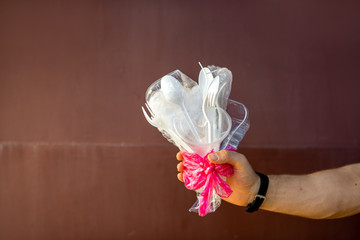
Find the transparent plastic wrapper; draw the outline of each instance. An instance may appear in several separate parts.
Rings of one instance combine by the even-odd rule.
[[[231,129],[229,133],[223,141],[220,148],[223,149],[227,146],[229,145],[234,148],[236,149],[248,130],[250,126],[250,123],[248,111],[245,105],[239,102],[229,99],[228,102],[227,107],[227,111],[231,117],[232,125]]]
[[[151,84],[146,93],[146,107],[150,115],[143,109],[144,114],[149,123],[158,129],[165,138],[180,149],[184,158],[183,163],[185,168],[184,173],[184,183],[187,188],[196,191],[198,201],[189,209],[203,216],[214,211],[219,207],[222,198],[227,198],[232,192],[225,179],[233,174],[232,166],[226,164],[218,165],[212,163],[206,158],[209,153],[223,149],[235,150],[249,128],[249,122],[248,111],[244,105],[228,98],[231,92],[232,74],[228,69],[214,66],[208,66],[200,71],[198,84],[180,71],[176,70],[168,74]]]

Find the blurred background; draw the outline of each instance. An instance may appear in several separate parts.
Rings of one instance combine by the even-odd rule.
[[[0,239],[265,239],[360,239],[360,215],[336,220],[313,220],[261,211],[249,215],[244,208],[225,203],[215,212],[203,218],[187,211],[196,199],[194,192],[186,189],[176,178],[176,148],[165,140],[158,131],[147,123],[140,109],[145,101],[145,92],[149,84],[177,68],[196,81],[200,68],[198,64],[226,67],[234,73],[231,98],[245,104],[250,111],[251,127],[238,150],[246,155],[257,171],[269,174],[302,174],[356,162],[360,160],[360,69],[360,5],[358,1],[300,1],[288,0],[266,1],[204,1],[152,0],[24,1],[0,0]]]

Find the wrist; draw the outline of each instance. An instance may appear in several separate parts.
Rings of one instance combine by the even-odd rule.
[[[260,179],[260,185],[259,189],[252,202],[247,205],[246,211],[251,213],[258,210],[263,203],[266,199],[266,194],[268,189],[269,183],[269,177],[261,173],[256,172]]]
[[[251,187],[250,188],[248,196],[246,203],[245,207],[246,206],[251,203],[252,203],[256,196],[256,195],[258,192],[260,188],[261,180],[259,175],[255,173],[254,176],[255,174],[255,180]]]
[[[267,193],[266,197],[266,201],[261,205],[260,209],[272,211],[274,211],[274,207],[275,207],[273,202],[276,197],[275,198],[276,192],[276,187],[278,179],[277,180],[276,175],[268,175],[269,179],[269,184]]]

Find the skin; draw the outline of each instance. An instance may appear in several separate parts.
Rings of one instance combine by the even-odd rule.
[[[268,175],[269,179],[269,185],[265,200],[259,209],[286,214],[315,219],[330,219],[350,216],[360,212],[360,163],[357,163],[338,168],[325,170],[303,175]],[[222,164],[227,163],[233,166],[234,173],[231,177],[227,178],[227,182],[233,191],[230,197],[222,200],[240,206],[246,206],[253,201],[259,189],[260,183],[260,178],[255,172],[245,156],[239,153],[230,151],[222,150],[208,156],[209,161],[218,164]],[[177,166],[178,172],[178,179],[183,182],[183,173],[184,167],[182,163],[183,158],[180,152],[175,156],[180,162]]]

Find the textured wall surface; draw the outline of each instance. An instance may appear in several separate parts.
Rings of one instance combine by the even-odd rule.
[[[243,208],[224,203],[216,212],[203,218],[186,211],[195,200],[195,195],[176,180],[176,149],[145,121],[140,108],[145,103],[144,95],[148,85],[164,75],[178,68],[196,81],[199,71],[198,60],[204,65],[216,65],[229,68],[234,75],[231,98],[244,103],[250,110],[251,128],[238,149],[245,154],[257,170],[266,173],[284,173],[301,174],[356,162],[360,160],[360,97],[359,93],[360,57],[360,4],[356,1],[177,1],[173,0],[163,1],[4,1],[0,2],[0,239],[198,239],[204,237],[208,239],[359,239],[360,216],[328,221],[312,220],[261,211],[248,215]]]

